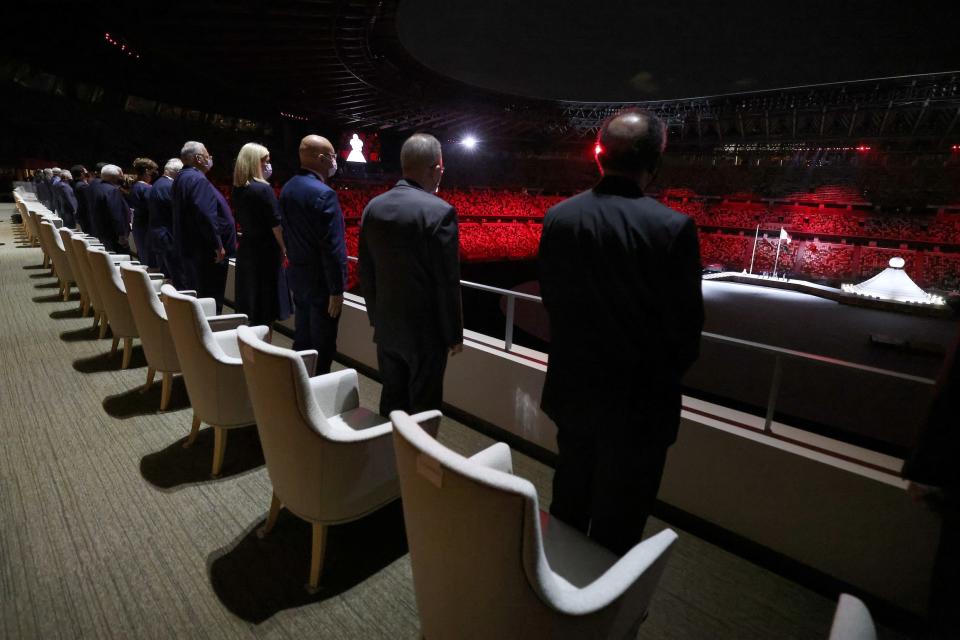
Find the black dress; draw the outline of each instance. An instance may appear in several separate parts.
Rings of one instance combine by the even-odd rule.
[[[235,284],[235,304],[237,313],[248,314],[251,325],[269,324],[278,319],[282,320],[290,315],[289,293],[282,267],[282,256],[272,229],[282,223],[278,203],[271,187],[265,183],[253,181],[249,185],[234,188],[232,194],[234,210],[242,233],[236,259]]]

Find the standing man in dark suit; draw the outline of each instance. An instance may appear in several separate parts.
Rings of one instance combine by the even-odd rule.
[[[360,282],[377,348],[378,367],[383,382],[379,411],[385,417],[394,409],[412,413],[439,408],[442,402],[444,374],[448,356],[462,351],[463,331],[461,311],[458,227],[455,208],[435,195],[444,171],[440,142],[431,135],[419,133],[410,137],[401,148],[402,179],[389,191],[371,200],[362,214],[359,247]]]
[[[72,229],[76,227],[77,202],[74,192],[73,187],[70,183],[71,173],[65,169],[61,171],[60,179],[56,184],[55,188],[57,193],[58,209],[58,213],[66,227]]]
[[[91,230],[88,232],[97,237],[101,236],[97,224],[97,218],[95,208],[95,203],[96,187],[102,182],[101,173],[102,169],[109,163],[103,162],[98,162],[95,166],[93,178],[89,182],[89,187],[83,191],[87,201],[87,210],[89,214],[91,222]]]
[[[539,254],[541,291],[552,329],[549,359],[541,406],[557,425],[559,457],[553,484],[552,513],[618,554],[624,554],[641,540],[646,520],[657,494],[668,448],[675,440],[681,415],[681,377],[698,356],[703,314],[698,236],[694,220],[643,195],[658,170],[667,135],[663,121],[647,111],[627,110],[607,119],[599,133],[596,158],[603,177],[595,187],[554,206],[545,216]]]
[[[120,191],[118,185],[123,179],[123,173],[119,166],[108,164],[101,169],[101,182],[91,187],[93,202],[93,215],[99,238],[108,252],[125,253],[129,250],[129,240],[130,228],[129,224],[130,210],[126,200]]]
[[[217,304],[217,313],[221,313],[228,268],[227,255],[235,249],[235,228],[231,231],[228,227],[233,225],[233,218],[218,192],[206,176],[213,164],[213,158],[201,142],[187,141],[181,151],[181,159],[184,165],[172,185],[173,234],[176,248],[179,252],[182,283],[185,288],[196,290],[200,297],[213,297]]]
[[[86,191],[89,187],[89,181],[90,177],[89,173],[83,165],[75,165],[70,169],[74,179],[73,187],[76,204],[76,220],[81,230],[86,233],[92,234],[92,227]]]
[[[147,243],[153,255],[153,262],[167,277],[171,278],[175,287],[179,289],[188,288],[183,284],[180,266],[179,253],[176,248],[172,232],[172,184],[184,165],[179,158],[171,158],[165,164],[162,176],[155,181],[147,196],[147,202],[149,213],[149,227]]]
[[[62,206],[60,201],[61,193],[59,186],[61,179],[61,169],[57,167],[52,169],[52,177],[50,183],[50,197],[51,203],[48,208],[55,214],[61,217],[61,208]]]
[[[283,186],[280,198],[283,233],[289,261],[288,279],[295,306],[295,336],[293,346],[294,350],[315,349],[319,351],[316,373],[329,373],[336,347],[336,340],[346,278],[346,252],[343,216],[336,193],[325,182],[337,172],[336,152],[330,142],[319,135],[307,135],[301,142],[299,150],[301,170]]]
[[[52,168],[46,168],[39,171],[40,179],[37,183],[36,190],[37,199],[48,209],[52,209],[52,195],[51,190]]]

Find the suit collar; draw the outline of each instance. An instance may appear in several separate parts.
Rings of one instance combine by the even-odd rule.
[[[325,179],[317,172],[307,168],[301,167],[298,171],[298,175],[310,177],[311,176],[315,178],[321,182],[326,183]]]
[[[594,193],[617,195],[636,198],[643,197],[644,195],[643,191],[637,182],[629,178],[613,175],[602,176],[600,181],[593,187]]]
[[[418,189],[425,192],[425,190],[420,184],[415,181],[411,179],[405,178],[401,178],[396,184],[396,186],[406,186]]]

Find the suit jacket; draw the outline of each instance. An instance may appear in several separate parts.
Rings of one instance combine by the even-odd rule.
[[[220,204],[217,197],[217,190],[204,174],[194,167],[185,167],[173,181],[171,195],[173,234],[176,248],[185,260],[198,261],[206,260],[213,261],[219,249],[223,247],[219,232],[218,211]]]
[[[164,228],[172,234],[172,191],[173,179],[166,176],[160,176],[154,183],[146,197],[149,213],[149,228],[154,229]]]
[[[551,344],[541,407],[560,425],[625,424],[643,415],[644,432],[637,437],[665,443],[674,442],[679,421],[681,377],[699,354],[699,341],[704,317],[697,229],[693,220],[645,196],[634,181],[612,176],[603,178],[592,190],[583,192],[551,208],[545,216],[539,254],[541,293],[550,318]]]
[[[99,238],[101,233],[98,227],[98,222],[95,207],[96,186],[102,183],[101,177],[93,177],[89,183],[87,188],[83,192],[87,201],[87,209],[90,219],[92,228],[90,233]]]
[[[128,248],[129,224],[129,208],[125,198],[117,186],[103,180],[88,189],[93,192],[93,215],[98,236],[108,251],[119,251]]]
[[[88,201],[87,192],[90,186],[88,182],[81,180],[77,180],[74,185],[74,191],[77,209],[76,212],[77,221],[84,232],[94,234]]]
[[[152,189],[151,185],[141,181],[137,181],[131,187],[127,199],[130,207],[133,211],[132,218],[133,227],[139,231],[148,228],[149,215],[149,211],[147,202],[149,193]]]
[[[343,216],[336,193],[313,172],[302,169],[285,184],[280,194],[280,203],[283,231],[290,267],[288,274],[291,288],[296,297],[318,299],[332,295],[342,295],[346,281],[346,252]]]
[[[359,247],[359,266],[361,289],[365,299],[370,322],[374,329],[374,340],[382,346],[402,350],[418,350],[426,348],[446,348],[462,342],[463,334],[460,293],[459,247],[457,217],[453,206],[408,180],[401,180],[391,190],[371,200],[362,214]]]
[[[62,205],[61,204],[60,199],[61,195],[59,186],[62,181],[59,176],[55,176],[51,181],[49,186],[50,190],[50,199],[51,203],[49,207],[52,211],[58,215],[60,215]]]
[[[51,190],[50,183],[42,176],[36,184],[36,191],[37,199],[46,207],[50,209],[52,204],[51,199]]]
[[[58,194],[58,212],[67,227],[72,228],[76,226],[76,216],[78,203],[72,187],[69,182],[61,180],[56,186]]]

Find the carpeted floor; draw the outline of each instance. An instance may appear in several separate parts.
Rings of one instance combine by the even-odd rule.
[[[119,371],[120,356],[109,358],[110,340],[98,340],[89,329],[92,321],[76,313],[77,301],[57,301],[55,283],[40,266],[40,249],[25,247],[9,220],[12,206],[0,205],[0,562],[0,633],[5,638],[417,638],[420,633],[399,503],[363,520],[331,529],[321,591],[311,596],[304,590],[309,560],[310,526],[285,512],[271,536],[260,541],[253,532],[264,518],[272,494],[254,427],[231,433],[221,479],[208,478],[213,438],[207,428],[190,450],[180,446],[190,428],[191,414],[182,381],[176,384],[171,411],[159,414],[159,386],[140,394],[147,368],[139,347],[129,370]],[[641,638],[826,638],[835,603],[690,535],[682,533],[640,634]],[[443,421],[440,441],[467,455],[488,445],[491,440],[456,422]],[[515,472],[537,484],[543,508],[549,506],[551,469],[515,453]],[[362,404],[376,408],[380,387],[373,381],[361,378]],[[653,520],[650,532],[666,526]]]

